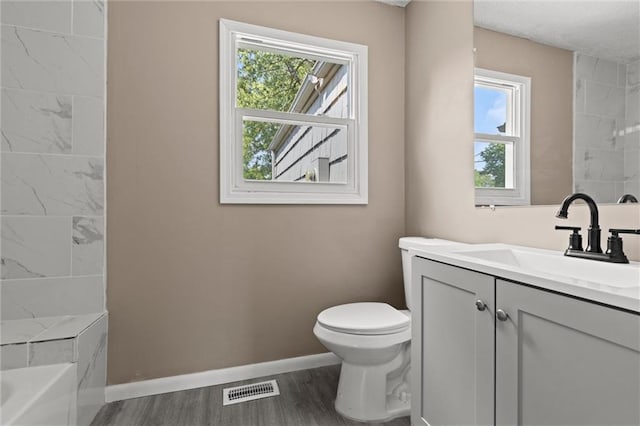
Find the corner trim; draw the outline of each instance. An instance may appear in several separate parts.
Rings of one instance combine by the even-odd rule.
[[[198,388],[245,380],[271,375],[338,364],[342,361],[334,354],[328,352],[326,353],[297,357],[240,366],[166,377],[122,384],[111,385],[106,387],[105,391],[106,403],[140,397]]]

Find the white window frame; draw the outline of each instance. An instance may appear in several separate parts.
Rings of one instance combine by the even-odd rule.
[[[476,133],[474,135],[474,143],[477,141],[493,143],[502,143],[506,145],[505,176],[505,183],[512,183],[513,188],[475,188],[475,205],[530,205],[530,126],[531,78],[507,73],[479,68],[475,68],[474,83],[509,90],[507,110],[508,117],[507,125],[514,127],[506,129],[508,135]]]
[[[367,46],[327,39],[243,23],[220,18],[219,26],[220,138],[220,203],[269,204],[368,204],[368,148],[367,73]],[[350,66],[348,79],[350,114],[348,118],[333,118],[324,116],[239,108],[236,104],[236,51],[239,46],[292,52],[303,57],[325,60]],[[346,130],[348,139],[347,164],[347,183],[318,182],[288,182],[245,180],[243,174],[242,137],[242,119],[259,120],[304,125],[339,127]]]

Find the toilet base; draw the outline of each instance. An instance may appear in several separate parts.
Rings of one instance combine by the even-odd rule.
[[[353,421],[364,422],[377,422],[382,423],[390,421],[400,417],[410,416],[410,406],[408,402],[403,402],[396,398],[395,401],[389,401],[392,398],[388,398],[388,405],[392,407],[386,414],[386,417],[378,418],[358,418],[350,416],[349,413],[342,412],[337,405],[337,399],[335,408],[338,413],[342,416],[348,419]]]
[[[353,365],[343,360],[335,405],[336,411],[343,416],[352,420],[364,422],[383,422],[396,418],[410,415],[410,342],[403,344],[395,357],[384,365],[369,366]]]

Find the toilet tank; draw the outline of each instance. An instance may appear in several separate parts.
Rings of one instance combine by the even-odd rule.
[[[399,246],[401,250],[404,286],[407,309],[412,310],[412,301],[411,297],[412,293],[411,268],[411,257],[409,254],[409,249],[424,246],[432,246],[453,245],[464,244],[446,240],[433,238],[411,237],[403,237],[399,239]]]

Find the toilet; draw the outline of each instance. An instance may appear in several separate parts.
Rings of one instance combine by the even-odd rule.
[[[403,275],[406,303],[409,310],[398,310],[385,303],[369,302],[353,303],[335,306],[324,310],[318,316],[313,330],[315,335],[322,344],[342,360],[341,370],[335,405],[336,411],[345,417],[354,420],[366,422],[382,422],[410,414],[410,358],[411,326],[411,259],[409,249],[421,246],[432,246],[458,244],[447,240],[412,237],[403,237],[398,240],[402,255]]]

